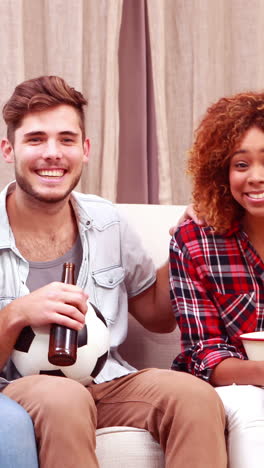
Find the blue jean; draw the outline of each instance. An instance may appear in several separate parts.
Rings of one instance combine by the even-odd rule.
[[[17,403],[6,396],[0,393],[0,468],[38,468],[38,461],[34,431],[33,425],[30,417],[26,411]]]

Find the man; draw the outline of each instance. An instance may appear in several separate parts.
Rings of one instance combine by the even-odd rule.
[[[5,189],[0,196],[0,214],[3,227],[0,238],[1,292],[2,310],[0,316],[0,364],[2,368],[7,362],[19,334],[25,326],[40,326],[56,323],[78,330],[82,328],[87,307],[88,295],[104,315],[109,325],[111,336],[111,351],[105,366],[92,385],[87,388],[70,379],[45,375],[19,376],[7,365],[11,383],[3,382],[3,392],[21,404],[29,413],[34,421],[41,468],[99,467],[95,452],[95,427],[126,425],[147,429],[164,449],[167,467],[226,467],[226,456],[224,434],[225,419],[221,403],[213,388],[191,376],[166,370],[150,369],[137,372],[123,361],[116,350],[126,335],[128,302],[130,311],[149,331],[170,332],[176,324],[171,311],[168,288],[168,264],[155,273],[151,260],[142,249],[137,237],[122,219],[112,204],[100,198],[72,192],[81,175],[83,165],[88,162],[90,142],[85,136],[84,113],[85,98],[58,77],[46,76],[24,82],[17,87],[2,111],[7,125],[7,138],[2,140],[2,151],[6,162],[15,164],[15,182]],[[78,279],[76,287],[58,282],[62,265],[70,257],[77,266]]]

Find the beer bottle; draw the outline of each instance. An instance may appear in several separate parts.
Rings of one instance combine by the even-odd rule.
[[[52,324],[50,330],[50,335],[48,357],[49,362],[55,365],[60,366],[69,366],[74,364],[77,358],[77,347],[78,333],[76,330],[60,325],[56,324]],[[74,273],[75,265],[69,262],[64,264],[63,271],[63,277],[62,281],[67,284],[75,284],[74,277]]]

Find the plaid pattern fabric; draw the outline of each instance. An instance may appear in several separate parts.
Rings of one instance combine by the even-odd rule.
[[[170,243],[170,291],[173,309],[181,332],[182,352],[175,358],[171,369],[185,371],[209,381],[213,368],[224,359],[231,357],[246,359],[245,351],[240,338],[241,333],[259,330],[264,330],[264,265],[239,224],[233,226],[231,230],[224,235],[216,235],[210,227],[200,227],[192,221],[186,221],[176,232]]]

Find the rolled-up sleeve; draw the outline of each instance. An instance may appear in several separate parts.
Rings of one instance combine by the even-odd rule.
[[[180,355],[176,357],[173,363],[172,368],[176,370],[182,370],[193,374],[205,380],[209,380],[211,373],[216,365],[227,358],[233,357],[245,360],[245,356],[234,346],[229,341],[225,326],[218,309],[210,294],[197,265],[190,254],[186,245],[181,238],[181,230],[178,230],[175,235],[171,240],[170,247],[170,290],[172,305],[181,333],[181,339],[182,351]]]

